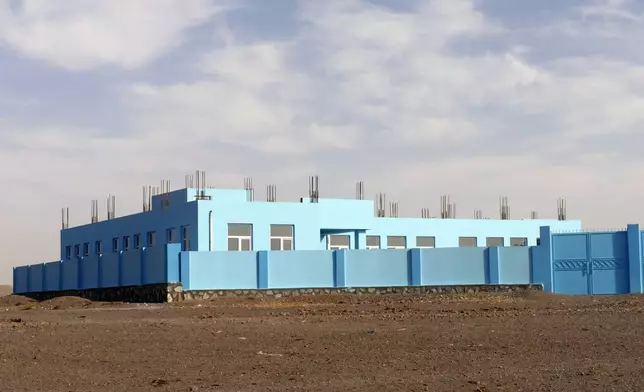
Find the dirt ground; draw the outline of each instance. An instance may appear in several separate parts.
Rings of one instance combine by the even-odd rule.
[[[386,391],[644,391],[644,375],[640,361],[644,352],[644,296],[602,297],[562,297],[539,293],[519,295],[407,296],[355,296],[337,295],[291,299],[230,298],[168,305],[138,305],[94,303],[77,298],[61,298],[38,303],[14,295],[0,299],[0,380],[5,391]]]

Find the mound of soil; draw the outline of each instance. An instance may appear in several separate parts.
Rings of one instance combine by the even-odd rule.
[[[56,310],[61,309],[69,309],[86,308],[92,306],[92,301],[78,297],[58,297],[50,300],[47,300],[40,303],[41,306],[46,309],[52,309]]]
[[[8,295],[0,298],[0,308],[5,308],[23,306],[30,306],[38,303],[32,299],[23,296],[15,295]]]
[[[13,292],[12,286],[6,285],[0,285],[0,297],[1,297],[12,294]]]

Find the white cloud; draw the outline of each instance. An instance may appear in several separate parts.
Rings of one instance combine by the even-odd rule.
[[[12,8],[12,0],[0,0],[0,43],[4,42],[23,55],[48,61],[58,66],[74,70],[88,69],[103,65],[113,65],[128,69],[141,67],[182,42],[186,28],[201,24],[225,8],[218,4],[227,5],[228,1],[214,3],[207,0],[114,0],[106,1],[84,0],[47,1],[35,0],[21,0]]]
[[[22,253],[20,247],[30,243],[33,218],[57,223],[58,208],[64,203],[88,219],[89,198],[101,198],[111,192],[119,194],[119,214],[139,209],[138,186],[154,182],[154,177],[179,179],[196,165],[212,173],[208,180],[220,187],[238,187],[245,175],[255,175],[259,199],[264,183],[277,183],[280,199],[294,199],[306,192],[306,175],[320,173],[324,196],[352,196],[354,180],[366,180],[367,196],[382,190],[401,202],[401,213],[417,215],[419,207],[437,207],[439,194],[450,192],[458,203],[460,216],[470,216],[472,208],[483,208],[485,215],[496,216],[498,193],[509,195],[517,218],[537,208],[543,217],[554,216],[556,196],[568,196],[571,217],[581,217],[589,225],[619,225],[644,218],[631,208],[638,203],[639,175],[644,165],[636,147],[644,141],[641,131],[644,122],[643,65],[612,53],[590,56],[573,51],[543,60],[541,43],[524,30],[518,34],[464,0],[419,1],[415,12],[393,11],[361,0],[302,1],[294,36],[276,40],[215,26],[214,32],[224,32],[223,47],[205,46],[198,61],[186,57],[181,67],[195,70],[185,82],[139,82],[124,88],[121,102],[110,102],[127,116],[121,120],[126,129],[87,129],[67,124],[25,125],[11,119],[10,103],[0,101],[1,137],[7,149],[0,150],[0,165],[14,169],[2,177],[3,186],[15,186],[24,197],[0,196],[12,213],[5,214],[17,239],[9,253],[21,254],[14,263],[26,263],[55,254],[54,241],[48,254]],[[158,2],[128,1],[122,18],[113,2],[24,2],[22,11],[0,12],[0,35],[17,52],[70,69],[88,69],[108,63],[123,68],[139,68],[182,42],[187,28],[203,23],[217,12],[209,1]],[[535,38],[551,37],[547,46],[556,46],[559,38],[590,46],[603,37],[628,37],[629,30],[592,16],[587,8],[576,10],[575,19],[534,29]],[[638,15],[626,4],[605,3]],[[465,42],[477,50],[467,51],[457,44]],[[42,198],[33,189],[43,189],[47,196]],[[54,233],[55,223],[41,232]],[[614,48],[628,54],[629,46]]]

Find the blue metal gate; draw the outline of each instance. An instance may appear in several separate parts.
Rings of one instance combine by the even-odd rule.
[[[560,234],[553,235],[553,268],[554,292],[564,294],[617,294],[629,292],[627,232],[623,231],[618,232],[607,232]]]

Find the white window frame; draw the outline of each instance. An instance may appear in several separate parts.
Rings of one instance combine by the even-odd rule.
[[[351,249],[350,245],[351,239],[350,235],[327,235],[327,249],[330,250],[346,250]],[[332,245],[331,242],[331,238],[334,237],[348,237],[349,241],[348,245]]]
[[[510,240],[510,246],[513,247],[524,247],[528,246],[528,242],[529,242],[528,238],[524,237],[511,237]],[[514,240],[515,242],[517,240],[522,240],[522,244],[521,245],[513,244]]]
[[[404,236],[387,236],[387,249],[407,249],[407,238]],[[394,237],[398,238],[399,237],[404,238],[405,245],[389,245],[389,239],[390,237]]]
[[[271,226],[271,231],[272,233],[273,226],[277,226],[290,227],[291,229],[291,236],[282,236],[274,235],[271,233],[270,238],[270,243],[269,243],[271,251],[285,251],[294,250],[294,225],[284,224],[276,224]],[[272,244],[273,240],[279,240],[280,244],[279,249],[273,249]],[[291,246],[287,250],[284,245],[285,241],[290,241]]]
[[[477,247],[479,246],[478,241],[478,237],[472,236],[460,236],[458,242],[459,240],[459,247]],[[462,245],[462,240],[471,240],[469,239],[474,239],[474,244],[473,246],[469,245]]]
[[[190,227],[191,226],[187,225],[181,227],[181,237],[182,251],[189,251],[190,249]]]
[[[367,235],[366,238],[366,249],[371,250],[381,249],[381,237],[377,235]],[[371,245],[369,245],[369,237],[373,237],[378,239],[378,244],[377,246]]]
[[[252,224],[242,223],[229,223],[227,234],[227,245],[229,251],[253,251],[252,229],[253,230]],[[230,235],[230,225],[246,225],[250,227],[250,235]],[[229,244],[231,239],[236,239],[237,249],[231,249]],[[242,244],[244,240],[247,240],[249,244],[249,250],[242,250],[243,248]]]
[[[230,249],[230,246],[228,246],[228,250],[231,251],[246,251],[248,250],[242,250],[243,248],[242,244],[243,240],[248,240],[249,244],[249,249],[248,251],[251,251],[253,247],[252,238],[252,236],[227,236],[229,242],[232,238],[233,239],[237,241],[237,249]]]
[[[423,249],[432,249],[436,247],[436,240],[435,236],[416,236],[416,248]],[[418,245],[418,239],[420,238],[432,238],[434,243],[434,245],[432,246],[428,246]]]

